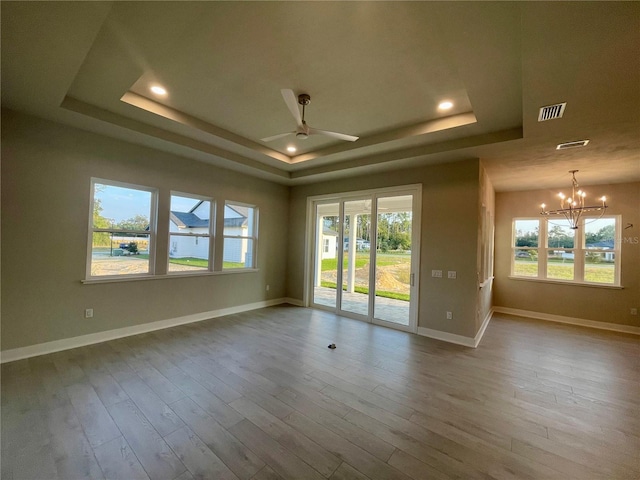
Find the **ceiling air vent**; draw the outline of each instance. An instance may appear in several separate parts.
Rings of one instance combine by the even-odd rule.
[[[561,150],[579,147],[583,147],[587,145],[589,142],[589,140],[582,140],[580,141],[575,141],[558,144],[556,148],[557,150]]]
[[[538,121],[540,122],[560,118],[562,117],[566,106],[566,102],[563,103],[541,107],[539,112]]]

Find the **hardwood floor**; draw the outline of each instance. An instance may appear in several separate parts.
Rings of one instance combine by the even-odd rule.
[[[495,314],[478,349],[465,348],[308,309],[280,306],[174,328],[2,365],[2,479],[230,479],[421,479],[640,478],[640,339],[636,336],[591,330]]]

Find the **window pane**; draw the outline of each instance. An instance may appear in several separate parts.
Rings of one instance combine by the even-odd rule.
[[[574,251],[570,250],[549,250],[547,262],[547,278],[551,279],[568,280],[574,280]]]
[[[254,232],[256,211],[256,207],[251,207],[231,204],[227,203],[224,210],[224,235],[231,236],[255,236]]]
[[[516,276],[538,277],[538,250],[532,249],[515,249],[514,258],[514,269],[513,274]]]
[[[244,238],[224,238],[224,245],[223,269],[246,268],[254,268],[253,249],[253,240]]]
[[[208,270],[209,266],[209,237],[190,236],[178,235],[170,235],[169,258],[168,272],[183,272]]]
[[[121,275],[149,273],[149,235],[127,236],[126,232],[105,233],[99,232],[93,234],[91,262],[91,276],[98,276]]]
[[[600,250],[611,250],[615,248],[615,218],[601,218],[585,225],[585,248],[587,249],[594,248]],[[587,219],[588,223],[591,220]]]
[[[514,231],[514,242],[516,247],[538,247],[539,224],[539,220],[515,220]]]
[[[183,272],[208,270],[210,262],[209,253],[209,245],[211,201],[185,196],[171,195],[169,231],[170,229],[169,244],[169,259],[168,272]],[[178,231],[181,235],[177,235]]]
[[[134,230],[143,231],[148,230],[151,214],[152,193],[148,191],[95,183],[94,188],[93,221],[93,228],[107,228],[121,230]]]
[[[585,281],[590,282],[613,284],[615,283],[615,253],[606,251],[603,252],[587,251],[585,252],[584,279]]]
[[[547,246],[550,248],[574,249],[575,230],[571,229],[567,221],[558,219],[552,223],[548,221],[548,231]]]

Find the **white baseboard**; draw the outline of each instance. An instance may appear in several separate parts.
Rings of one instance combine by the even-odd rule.
[[[438,340],[474,348],[474,340],[473,338],[441,331],[427,328],[423,327],[418,327],[417,331],[418,335],[424,336]]]
[[[301,300],[287,297],[287,298],[282,299],[285,301],[282,303],[288,303],[295,306],[303,307],[305,306],[303,301]]]
[[[64,339],[23,347],[7,350],[0,352],[0,363],[5,363],[32,357],[84,346],[162,329],[248,311],[286,303],[293,303],[292,299],[280,298],[205,312],[169,319],[100,332]]]
[[[506,307],[501,307],[497,306],[493,308],[494,312],[507,314],[560,323],[569,324],[592,328],[640,335],[640,327],[616,324],[612,323],[596,321],[584,319],[537,312]]]
[[[482,324],[475,337],[474,338],[474,348],[476,348],[479,344],[488,326],[494,312],[494,308],[491,308],[487,313],[487,314]]]
[[[487,314],[474,338],[432,329],[422,327],[418,327],[417,332],[420,335],[443,341],[473,348],[477,348],[481,340],[490,321],[494,311],[492,308]]]

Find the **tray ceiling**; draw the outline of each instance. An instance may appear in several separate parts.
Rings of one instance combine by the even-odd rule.
[[[586,2],[512,2],[2,2],[2,105],[287,184],[308,182],[341,175],[474,158],[482,159],[497,190],[540,188],[539,181],[562,184],[567,169],[579,168],[584,183],[640,181],[640,5],[636,3]],[[319,136],[301,140],[292,135],[267,143],[259,139],[296,129],[295,121],[279,93],[284,88],[312,96],[305,118],[312,127],[360,136],[355,143]],[[537,112],[541,106],[567,101],[564,118],[538,124]],[[589,138],[591,143],[579,151],[555,152],[555,144]],[[162,85],[169,93],[158,97],[149,90],[152,85]],[[437,108],[441,101],[450,100],[454,107],[445,113]]]

